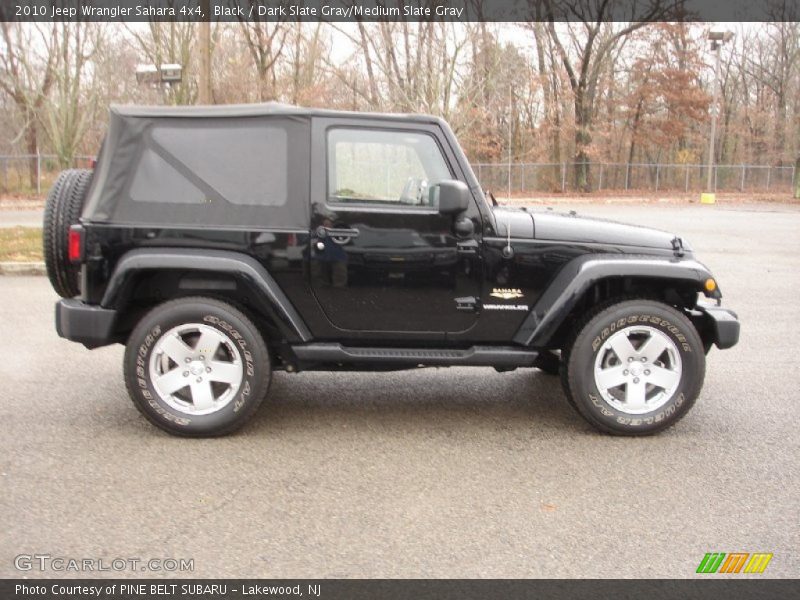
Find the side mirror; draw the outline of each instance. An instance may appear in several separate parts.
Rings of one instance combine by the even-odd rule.
[[[436,185],[438,196],[438,209],[440,214],[455,215],[466,211],[469,205],[470,192],[466,184],[460,181],[454,180],[445,180]]]

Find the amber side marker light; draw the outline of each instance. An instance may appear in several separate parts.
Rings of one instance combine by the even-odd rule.
[[[712,278],[710,278],[705,281],[705,289],[709,292],[713,292],[716,288],[717,286],[715,280]]]

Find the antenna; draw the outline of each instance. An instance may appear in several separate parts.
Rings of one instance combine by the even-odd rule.
[[[511,220],[509,217],[506,221],[507,238],[507,242],[506,246],[502,249],[502,254],[504,258],[509,259],[513,257],[514,251],[511,245]]]

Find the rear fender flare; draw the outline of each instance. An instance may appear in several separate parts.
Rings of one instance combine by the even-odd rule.
[[[209,271],[226,274],[232,277],[258,292],[264,298],[265,303],[275,320],[275,324],[288,341],[307,342],[312,339],[311,333],[297,311],[264,266],[252,257],[241,253],[221,250],[206,250],[159,248],[130,250],[119,260],[111,276],[101,303],[102,308],[119,309],[124,307],[131,293],[138,274],[144,271],[152,271],[168,269],[187,271]]]
[[[545,347],[586,291],[594,284],[604,279],[622,277],[650,278],[691,284],[699,291],[703,291],[705,281],[712,276],[706,267],[697,261],[648,257],[593,254],[576,258],[565,265],[558,273],[533,307],[514,336],[514,342],[527,346]],[[721,297],[718,287],[711,296],[716,299]]]

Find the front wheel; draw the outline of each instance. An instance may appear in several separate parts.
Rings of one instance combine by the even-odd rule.
[[[705,358],[702,341],[691,322],[681,313],[671,307],[655,301],[633,300],[614,304],[591,317],[580,327],[571,347],[566,365],[565,390],[571,403],[588,422],[603,432],[624,435],[644,435],[656,433],[674,424],[685,415],[694,403],[702,387],[705,371]]]
[[[246,315],[226,303],[209,298],[193,297],[167,302],[155,308],[140,321],[129,338],[124,359],[126,385],[134,404],[150,422],[172,434],[188,436],[212,436],[228,434],[241,427],[256,410],[267,393],[271,377],[270,359],[266,345],[258,329]]]

